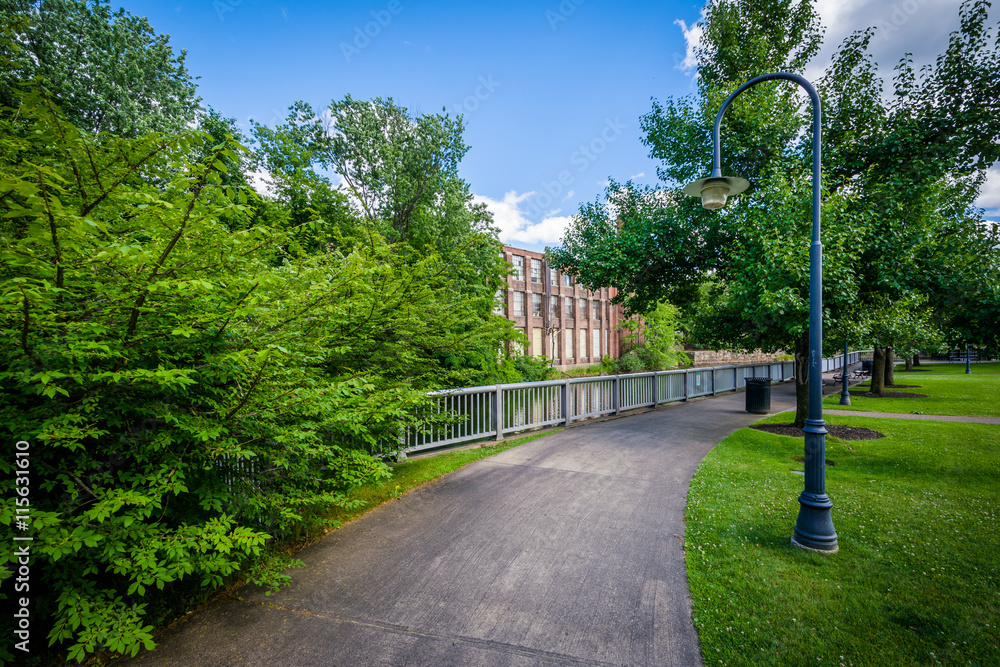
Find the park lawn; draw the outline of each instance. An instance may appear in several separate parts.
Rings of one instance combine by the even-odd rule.
[[[865,396],[869,382],[851,386],[851,406],[839,406],[839,394],[826,398],[823,404],[827,407],[840,410],[970,416],[1000,416],[1000,363],[993,362],[973,364],[972,375],[965,375],[965,364],[927,364],[920,366],[927,371],[904,372],[898,364],[894,377],[896,384],[919,385],[919,388],[903,388],[886,390],[925,394],[927,398],[881,398]]]
[[[804,476],[790,472],[802,469],[803,440],[744,428],[722,441],[702,462],[691,485],[686,512],[685,553],[695,621],[706,665],[1000,665],[1000,494],[1000,426],[978,424],[832,416],[828,423],[867,427],[883,432],[886,438],[863,441],[827,440],[827,490],[834,503],[833,520],[839,536],[840,553],[826,556],[790,546]],[[769,417],[765,422],[788,423],[789,413]]]

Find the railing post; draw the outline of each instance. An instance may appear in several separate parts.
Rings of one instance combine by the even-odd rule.
[[[614,385],[613,400],[614,414],[616,416],[620,413],[621,397],[621,375],[614,375]]]
[[[501,385],[496,385],[493,395],[493,425],[496,432],[494,440],[499,441],[504,440],[503,431],[503,395]]]
[[[712,382],[713,387],[711,392],[711,396],[715,396],[716,390],[717,370],[714,366],[711,370],[711,374]]]
[[[564,379],[560,387],[560,397],[563,420],[564,424],[568,426],[571,420],[569,400],[569,381]]]
[[[656,370],[651,377],[652,383],[652,407],[655,408],[658,404],[658,376]]]
[[[683,401],[688,401],[689,393],[689,388],[688,390],[689,382],[688,369],[684,370],[683,380],[684,394]]]

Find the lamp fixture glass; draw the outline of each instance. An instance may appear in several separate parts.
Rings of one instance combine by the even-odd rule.
[[[712,211],[723,207],[729,197],[743,192],[749,186],[749,182],[744,179],[736,177],[710,177],[698,180],[685,186],[683,192],[688,195],[701,197],[703,207]]]

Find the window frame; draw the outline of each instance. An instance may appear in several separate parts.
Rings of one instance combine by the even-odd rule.
[[[525,316],[524,299],[524,292],[518,291],[513,291],[513,317],[521,317]],[[519,311],[520,306],[520,313]]]

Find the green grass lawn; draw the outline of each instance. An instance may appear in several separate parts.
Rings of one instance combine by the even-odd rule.
[[[924,394],[928,398],[885,398],[869,397],[856,394],[867,390],[868,382],[852,387],[851,406],[839,406],[839,393],[825,399],[824,406],[836,409],[879,412],[914,413],[969,416],[1000,416],[1000,362],[973,363],[972,375],[965,375],[965,364],[926,364],[920,367],[927,372],[904,372],[901,365],[897,366],[894,377],[896,384],[920,385],[920,388],[896,389],[900,391]]]
[[[790,546],[804,477],[791,471],[802,469],[803,440],[744,428],[724,440],[702,461],[689,492],[685,548],[693,611],[706,665],[1000,665],[1000,427],[991,425],[830,416],[829,423],[868,427],[885,433],[886,439],[850,442],[828,437],[827,490],[834,503],[833,518],[839,537],[840,552],[827,557]],[[788,423],[790,415],[781,413],[764,421]]]

